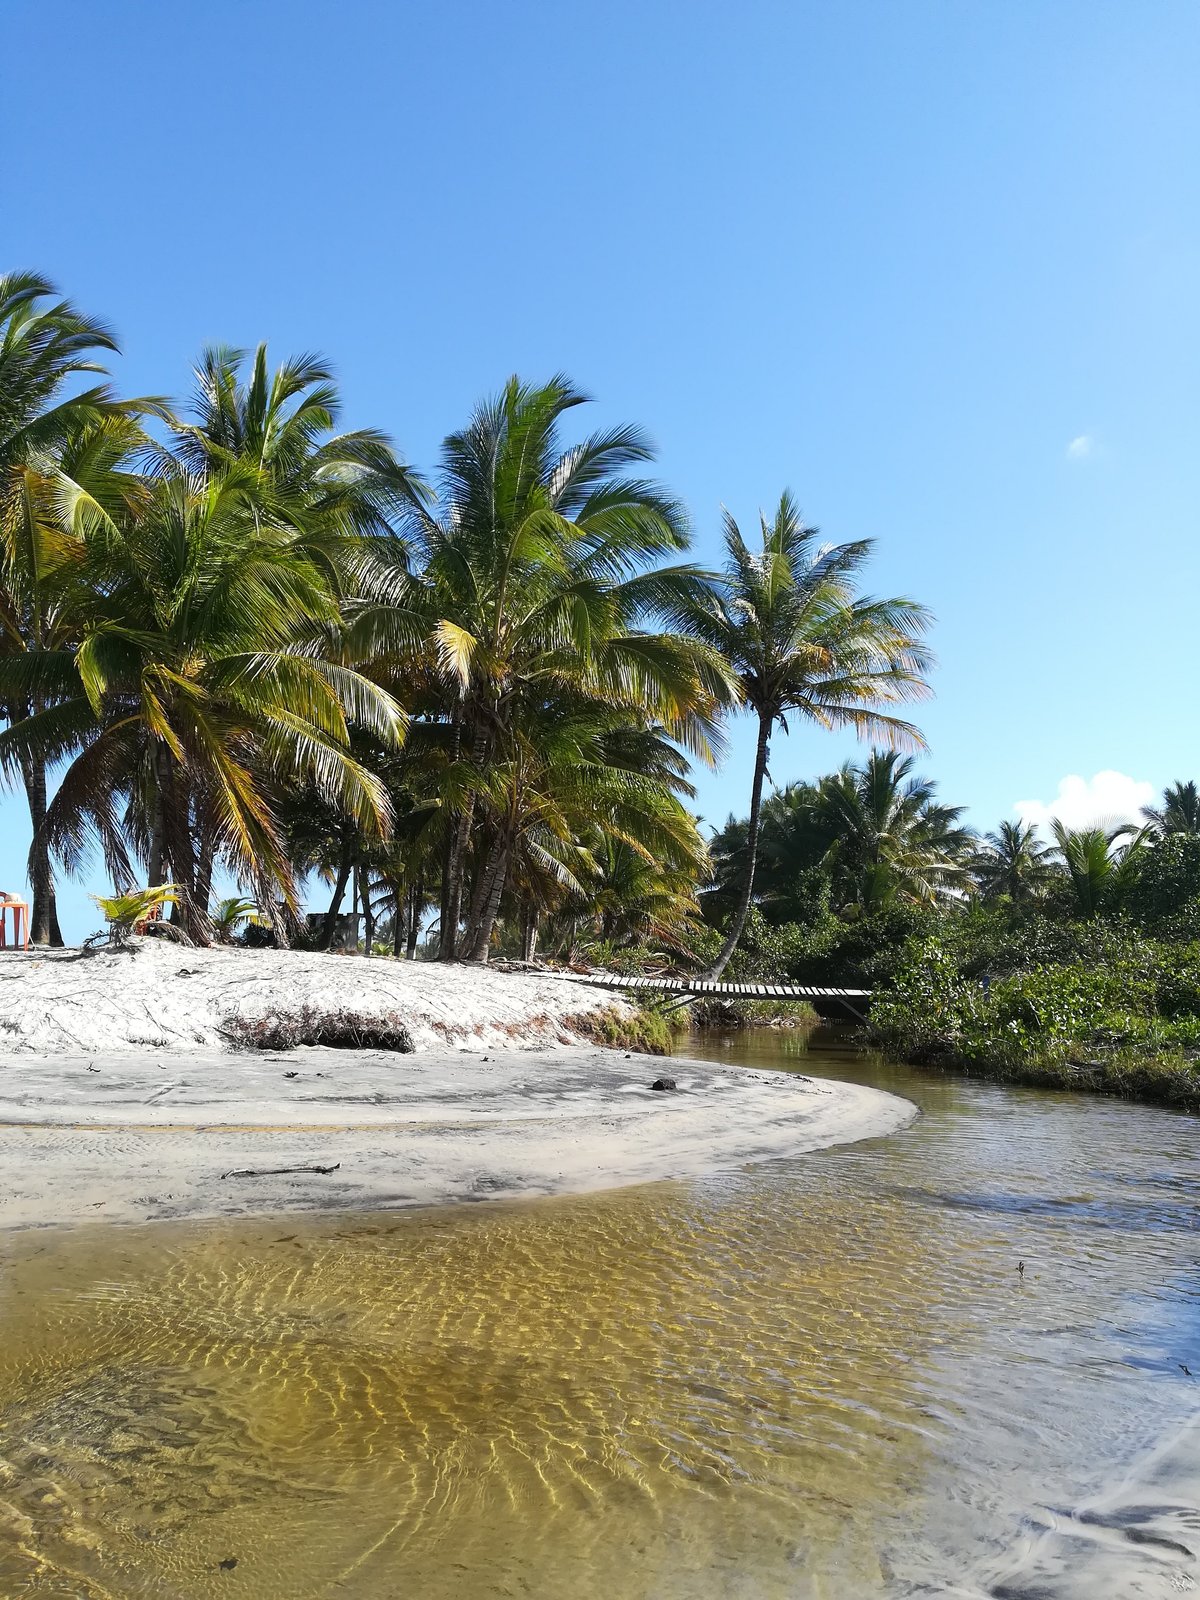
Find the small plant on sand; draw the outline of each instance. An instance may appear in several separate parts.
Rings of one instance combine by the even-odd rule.
[[[671,1052],[674,1031],[686,1029],[686,1019],[678,1014],[672,1015],[653,1003],[639,1005],[632,1013],[628,1009],[614,1006],[565,1018],[566,1024],[575,1032],[605,1047],[630,1050],[653,1055],[665,1055]]]
[[[108,924],[107,938],[109,943],[116,946],[127,945],[131,937],[152,921],[160,919],[163,906],[177,903],[177,890],[174,883],[130,891],[112,896],[92,896]]]

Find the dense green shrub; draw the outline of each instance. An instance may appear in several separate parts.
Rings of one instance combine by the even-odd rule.
[[[1169,937],[1200,938],[1200,836],[1180,834],[1164,839],[1140,856],[1138,873],[1129,895],[1129,912],[1143,925]]]
[[[1192,1060],[1200,1049],[1200,944],[1181,946],[1150,939],[1126,920],[1060,924],[1041,914],[1017,914],[1009,907],[975,907],[944,919],[935,932],[911,938],[890,981],[877,991],[871,1014],[872,1035],[887,1052],[916,1062],[955,1065],[995,1076],[1136,1094],[1177,1104],[1200,1103],[1200,1082]]]

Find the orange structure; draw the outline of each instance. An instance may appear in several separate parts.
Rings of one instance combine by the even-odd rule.
[[[28,903],[16,897],[0,892],[0,949],[8,948],[7,927],[7,915],[11,910],[13,923],[13,947],[21,946],[27,952],[29,943],[29,908]]]

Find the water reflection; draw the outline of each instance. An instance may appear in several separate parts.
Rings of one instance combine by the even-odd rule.
[[[0,1594],[67,1596],[393,1596],[818,1597],[835,1600],[919,1594],[1104,1594],[1105,1572],[1125,1574],[1112,1594],[1176,1592],[1192,1570],[1187,1534],[1100,1498],[1137,1454],[1187,1415],[1194,1392],[1178,1363],[1200,1370],[1195,1324],[1194,1120],[1168,1113],[1032,1092],[1010,1092],[880,1066],[786,1033],[705,1041],[702,1052],[872,1081],[918,1101],[926,1115],[893,1138],[710,1179],[530,1205],[366,1218],[188,1225],[7,1240],[0,1303]],[[1068,1517],[1094,1500],[1091,1523]]]

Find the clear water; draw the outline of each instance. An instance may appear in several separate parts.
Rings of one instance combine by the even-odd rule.
[[[917,1101],[924,1115],[893,1137],[715,1177],[564,1200],[430,1212],[10,1235],[0,1241],[0,1596],[307,1597],[594,1596],[609,1600],[1047,1596],[1095,1600],[1188,1593],[1198,1572],[1197,1451],[1190,1430],[1200,1375],[1196,1119],[1102,1100],[998,1089],[881,1065],[796,1034],[760,1033],[689,1043],[688,1052],[876,1083]]]

